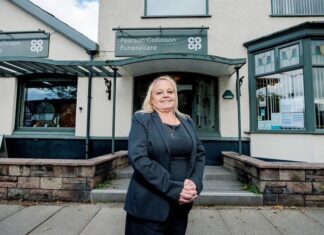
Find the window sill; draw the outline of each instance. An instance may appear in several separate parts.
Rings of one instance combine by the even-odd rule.
[[[238,141],[238,137],[223,137],[217,136],[213,137],[209,136],[199,136],[199,139],[202,141],[214,141],[231,142],[236,142]],[[250,141],[250,138],[246,137],[241,137],[241,140],[244,141]]]
[[[166,15],[162,15],[160,16],[143,16],[140,18],[144,19],[148,19],[163,18],[211,18],[211,15],[176,15],[172,16],[172,15],[170,16]]]
[[[299,14],[293,15],[274,15],[272,14],[268,16],[273,17],[324,17],[324,13],[323,15],[297,15]]]
[[[37,138],[56,139],[69,139],[75,137],[75,129],[73,128],[66,128],[58,130],[57,128],[43,128],[35,130],[36,129],[26,128],[20,128],[16,130],[15,130],[12,135],[6,135],[6,138]]]
[[[264,131],[259,130],[257,131],[253,131],[247,132],[245,133],[252,134],[289,134],[289,135],[293,134],[310,135],[324,135],[324,132],[317,131],[317,132],[298,131],[279,131],[281,130],[275,131],[268,131],[264,130]]]

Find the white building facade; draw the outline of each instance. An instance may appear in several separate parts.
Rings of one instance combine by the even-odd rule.
[[[38,152],[34,149],[39,148],[41,153],[54,158],[63,156],[48,153],[45,146],[61,146],[68,159],[84,157],[84,147],[91,157],[112,151],[111,146],[116,144],[116,150],[125,149],[133,111],[140,109],[148,84],[159,75],[168,74],[174,77],[178,85],[180,110],[192,116],[207,151],[206,164],[221,164],[221,151],[238,151],[259,158],[290,161],[324,162],[324,31],[323,27],[324,5],[323,0],[261,0],[212,1],[208,0],[134,0],[112,1],[100,0],[98,49],[90,41],[77,42],[83,36],[70,37],[73,33],[50,34],[49,53],[47,58],[54,60],[61,66],[56,71],[56,75],[67,74],[67,80],[74,76],[75,81],[74,110],[70,115],[75,116],[74,123],[60,125],[61,113],[57,113],[57,108],[68,103],[67,97],[58,97],[51,103],[55,110],[54,116],[35,110],[28,114],[24,111],[23,89],[20,81],[24,76],[0,78],[0,108],[5,111],[0,120],[0,133],[5,134],[9,156],[30,156]],[[5,7],[0,9],[3,19],[14,12],[23,24],[1,20],[1,29],[6,32],[36,31],[40,29],[46,33],[54,32],[52,28],[27,11],[28,2],[17,7],[16,1],[1,0]],[[73,64],[59,63],[66,60],[76,61],[83,71],[73,72]],[[34,146],[32,151],[17,151],[16,146],[25,147]],[[91,55],[95,62],[82,66],[82,61],[91,61]],[[72,89],[68,81],[63,81],[66,90]],[[88,70],[97,61],[98,68]],[[241,94],[239,103],[237,98],[238,86]],[[48,78],[41,82],[51,82],[53,78]],[[47,66],[34,62],[33,66]],[[38,120],[42,116],[52,120]],[[33,75],[28,74],[27,78],[32,80]],[[30,87],[40,91],[42,87]],[[116,72],[115,81],[113,77],[114,68]],[[34,101],[34,106],[42,102]],[[34,123],[40,121],[39,127]]]

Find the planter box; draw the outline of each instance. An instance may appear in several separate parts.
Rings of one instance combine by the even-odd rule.
[[[0,158],[0,200],[15,200],[50,201],[86,202],[90,201],[90,192],[98,183],[108,178],[112,170],[128,166],[128,162],[127,151],[120,151],[112,155],[110,154],[86,160],[45,159],[30,159],[8,158]]]
[[[324,163],[309,163],[287,162],[267,162],[248,156],[240,155],[234,152],[222,152],[224,161],[224,167],[237,174],[240,181],[244,183],[252,184],[258,187],[261,194],[263,194],[264,205],[274,205],[278,204],[290,206],[292,205],[305,206],[310,206],[314,205],[319,206],[324,206]]]

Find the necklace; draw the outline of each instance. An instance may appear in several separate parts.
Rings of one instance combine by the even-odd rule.
[[[175,137],[174,133],[175,135],[175,131],[178,125],[174,125],[166,124],[168,131],[169,129],[168,133],[169,131],[172,137]]]

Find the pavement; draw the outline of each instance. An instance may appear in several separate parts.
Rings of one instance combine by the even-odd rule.
[[[74,204],[68,203],[36,204],[20,202],[9,202],[5,201],[0,203],[0,235],[7,235],[36,234],[71,235],[75,234],[88,235],[115,235],[124,234],[125,213],[123,210],[123,204],[119,203]],[[244,234],[269,234],[273,235],[278,234],[292,234],[296,235],[300,234],[305,235],[310,234],[314,235],[319,234],[324,234],[324,208],[319,208],[291,207],[287,208],[278,206],[276,207],[217,207],[195,206],[189,215],[189,219],[187,235]]]

